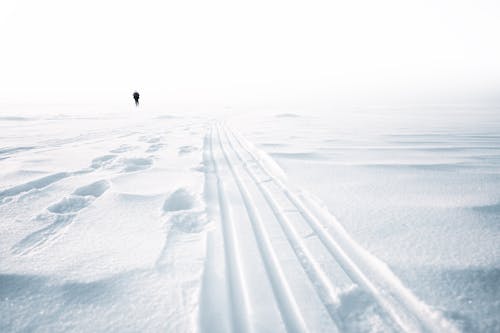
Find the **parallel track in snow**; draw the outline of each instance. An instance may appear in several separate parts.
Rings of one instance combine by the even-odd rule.
[[[334,290],[336,289],[305,244],[298,232],[286,215],[283,213],[283,209],[276,201],[271,193],[258,178],[256,174],[248,165],[243,158],[240,153],[229,140],[227,132],[225,132],[227,142],[245,168],[246,171],[252,179],[254,183],[258,188],[268,204],[286,236],[287,239],[301,265],[308,276],[324,306],[337,327],[340,322],[335,307],[339,301]]]
[[[263,262],[271,284],[273,292],[276,298],[284,324],[290,332],[308,332],[303,318],[298,308],[294,295],[291,293],[289,285],[280,266],[277,256],[272,246],[270,238],[264,226],[257,207],[254,202],[246,186],[243,182],[239,173],[235,167],[222,143],[219,130],[218,133],[218,138],[221,150],[238,187],[249,217]]]
[[[213,147],[213,129],[211,129],[210,138],[210,155],[212,164],[215,172],[219,205],[224,243],[224,249],[227,271],[226,269],[229,288],[230,302],[232,314],[232,327],[235,332],[251,332],[251,327],[249,323],[250,312],[248,298],[248,293],[241,262],[240,253],[234,227],[234,223],[231,212],[231,209],[225,194],[225,184],[215,157]]]
[[[214,141],[218,144],[221,156],[230,172],[246,210],[255,238],[283,323],[289,332],[309,332],[306,321],[297,305],[298,301],[289,286],[289,277],[285,276],[268,231],[260,215],[260,209],[269,209],[280,227],[296,258],[318,298],[332,322],[332,327],[339,332],[343,331],[343,324],[337,313],[338,302],[335,283],[322,268],[293,223],[288,217],[284,205],[276,198],[281,197],[299,213],[302,223],[309,226],[331,257],[342,269],[351,280],[372,297],[386,314],[383,318],[388,326],[395,331],[410,332],[448,332],[456,330],[438,314],[432,311],[406,288],[387,266],[354,242],[342,227],[331,215],[322,211],[306,198],[301,197],[289,188],[287,184],[269,169],[259,156],[259,152],[248,144],[241,136],[219,124],[212,127],[210,135],[211,156],[215,169],[223,229],[227,263],[229,275],[238,266],[243,265],[231,252],[235,249],[235,233],[230,216],[230,211],[225,194],[222,176],[214,156]],[[256,187],[267,207],[257,205],[249,187]],[[245,286],[229,286],[233,304],[238,300],[238,290],[245,290]],[[244,281],[244,271],[239,266],[235,274],[240,281]],[[249,177],[243,177],[239,170],[243,170]],[[229,284],[234,283],[230,275]]]

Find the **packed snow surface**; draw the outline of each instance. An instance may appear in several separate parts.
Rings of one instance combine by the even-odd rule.
[[[254,110],[192,111],[145,107],[109,112],[103,107],[98,111],[71,105],[66,109],[2,107],[0,121],[0,332],[109,332],[461,332],[500,332],[500,109],[490,107],[456,106],[307,110]]]

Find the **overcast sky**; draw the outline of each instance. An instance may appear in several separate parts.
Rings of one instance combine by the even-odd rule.
[[[2,0],[0,6],[0,100],[31,100],[43,95],[50,100],[87,96],[118,98],[123,95],[130,95],[134,89],[158,101],[186,103],[282,103],[307,102],[324,103],[346,99],[368,99],[376,97],[451,96],[491,94],[500,91],[500,1],[421,0],[417,1],[392,0],[388,1],[359,0],[339,1],[290,0],[214,1],[183,1],[25,0]]]

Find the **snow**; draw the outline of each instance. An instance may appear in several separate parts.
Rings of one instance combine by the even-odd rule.
[[[119,113],[70,104],[65,111],[49,107],[3,108],[0,123],[0,332],[30,331],[53,332],[80,331],[259,332],[491,332],[499,330],[500,231],[498,225],[500,198],[500,113],[498,108],[479,106],[419,106],[317,110],[181,110],[142,106],[138,109],[121,108]]]
[[[180,188],[171,194],[166,200],[163,206],[163,210],[166,212],[174,211],[185,210],[193,208],[195,203],[195,199],[193,195],[189,193],[186,189]]]

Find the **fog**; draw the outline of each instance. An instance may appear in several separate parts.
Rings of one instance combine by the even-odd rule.
[[[307,1],[261,0],[240,2],[219,0],[213,1],[104,1],[90,0],[83,2],[56,0],[3,0],[0,10],[0,36],[2,43],[0,55],[0,101],[6,103],[81,101],[129,101],[132,91],[136,89],[142,93],[144,102],[153,101],[162,103],[232,105],[329,105],[333,103],[383,103],[389,101],[421,102],[488,101],[493,100],[500,84],[500,45],[497,41],[500,28],[500,4],[496,1],[361,1]]]

